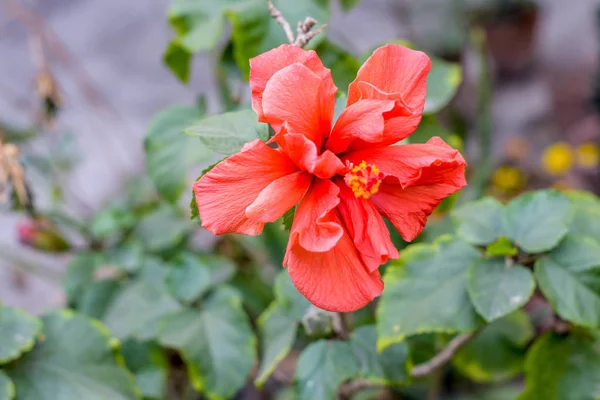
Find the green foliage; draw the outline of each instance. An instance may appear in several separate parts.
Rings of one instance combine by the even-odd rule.
[[[485,245],[490,244],[498,240],[503,233],[502,219],[504,208],[502,204],[497,200],[491,197],[487,197],[480,200],[466,204],[453,210],[452,215],[456,225],[456,230],[458,235],[470,243],[477,245]]]
[[[540,288],[559,316],[576,324],[600,329],[600,242],[588,237],[567,236],[558,247],[537,261],[535,267],[535,274]]]
[[[600,397],[600,348],[597,341],[585,335],[576,332],[568,336],[561,336],[551,333],[547,333],[537,340],[528,353],[525,366],[526,380],[525,392],[517,399],[522,400],[535,400],[539,399],[550,400],[593,400]]]
[[[0,369],[0,400],[13,400],[15,395],[15,389],[14,384],[10,378]]]
[[[187,309],[165,316],[160,324],[159,342],[165,346],[176,349],[180,352],[188,367],[191,381],[197,391],[202,391],[209,399],[231,398],[245,382],[256,356],[256,340],[241,305],[240,297],[230,289],[221,287],[207,298],[200,311]]]
[[[530,270],[521,265],[508,262],[501,258],[479,260],[471,265],[467,273],[467,287],[470,298],[476,310],[486,321],[491,322],[510,313],[524,305],[529,299],[533,293],[535,286],[533,275]]]
[[[350,341],[353,352],[359,363],[361,377],[371,382],[395,386],[406,384],[410,381],[410,370],[412,366],[408,346],[406,342],[392,345],[379,352],[377,350],[377,332],[375,326],[371,325],[367,325],[356,329],[352,335]]]
[[[35,344],[36,336],[40,333],[42,325],[40,321],[24,312],[14,308],[9,308],[0,306],[0,365],[5,364],[18,358],[23,354],[31,350]]]
[[[206,163],[215,156],[203,146],[192,138],[187,137],[183,133],[184,129],[201,119],[204,113],[204,108],[181,106],[170,106],[159,113],[150,121],[144,144],[146,155],[146,163],[148,174],[160,194],[166,199],[173,202],[179,198],[186,186],[188,170],[192,165]]]
[[[229,155],[236,153],[242,148],[244,144],[253,140],[258,139],[265,141],[268,139],[268,125],[258,122],[256,115],[252,110],[241,110],[208,117],[202,120],[197,124],[186,129],[186,134],[198,137],[206,147],[218,153]]]
[[[102,400],[108,398],[116,400],[141,399],[131,374],[118,362],[118,343],[100,323],[67,311],[60,311],[43,317],[43,330],[44,340],[38,341],[33,350],[25,355],[17,362],[8,366],[4,372],[13,380],[16,390],[16,398],[24,400],[54,400],[58,399],[71,400],[87,399],[92,400]],[[35,384],[31,383],[31,378],[35,376]]]
[[[462,70],[459,64],[455,63],[451,63],[432,56],[432,67],[427,79],[427,94],[424,112],[426,114],[438,112],[446,106],[454,96],[458,88],[462,81]]]
[[[527,346],[534,337],[535,333],[527,314],[522,311],[517,311],[491,323],[483,328],[477,335],[458,352],[453,360],[453,364],[458,370],[462,374],[477,382],[496,382],[510,379],[523,371]]]
[[[351,347],[349,343],[331,340],[319,340],[308,345],[301,354],[296,367],[295,380],[297,395],[299,400],[326,400],[335,398],[335,394],[340,384],[347,379],[357,375],[360,370],[360,366],[352,353]]]
[[[477,328],[477,316],[467,293],[467,268],[479,259],[479,255],[475,248],[462,241],[451,238],[444,238],[432,245],[419,244],[407,248],[400,259],[391,263],[383,278],[386,288],[381,297],[377,312],[378,350],[381,351],[392,344],[402,342],[407,336],[431,332],[439,332],[450,333],[471,331]]]

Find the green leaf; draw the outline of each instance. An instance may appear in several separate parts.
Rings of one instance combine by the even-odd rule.
[[[517,400],[597,400],[600,396],[600,346],[590,338],[581,334],[572,334],[568,336],[560,336],[550,332],[542,336],[532,347],[528,352],[525,366],[526,376],[526,387],[524,392]]]
[[[552,252],[537,261],[535,267],[535,275],[541,290],[560,317],[576,324],[596,328],[600,328],[600,242],[588,237],[581,237],[567,236]]]
[[[533,275],[530,270],[518,264],[508,265],[503,258],[482,259],[474,263],[467,272],[467,287],[470,298],[476,310],[486,321],[490,322],[508,314],[524,305],[529,299],[533,293],[535,286]]]
[[[69,264],[63,284],[69,300],[71,302],[77,302],[83,293],[87,286],[91,284],[94,280],[94,272],[97,267],[103,264],[105,260],[102,255],[98,253],[89,252],[87,253],[78,253]]]
[[[311,307],[311,303],[301,294],[297,290],[291,280],[289,274],[286,270],[282,270],[275,279],[274,288],[274,292],[277,302],[295,319],[299,322],[301,322],[307,310]]]
[[[445,237],[430,245],[421,244],[410,246],[403,251],[403,257],[391,263],[384,276],[385,289],[382,294],[377,310],[378,350],[381,351],[392,344],[401,342],[408,336],[429,332],[455,333],[473,331],[477,326],[477,315],[468,297],[466,273],[468,267],[480,258],[479,253],[468,244],[457,239]]]
[[[462,81],[462,70],[460,64],[445,61],[436,57],[431,57],[432,63],[432,67],[427,79],[427,94],[424,112],[425,114],[438,112],[446,106],[454,96],[458,88]]]
[[[346,12],[350,11],[353,8],[361,1],[359,0],[341,0],[340,3],[342,7],[342,9]]]
[[[340,92],[338,91],[335,103],[334,113],[334,117],[333,120],[335,124],[341,113],[345,110],[347,102],[347,96],[345,92]]]
[[[440,137],[446,141],[448,141],[450,134],[446,128],[441,124],[438,118],[434,115],[423,115],[422,119],[414,133],[410,135],[409,139],[410,143],[426,143],[430,139],[435,136]]]
[[[337,87],[346,90],[351,82],[355,79],[358,71],[361,65],[358,59],[340,47],[324,39],[315,49],[324,65],[331,69],[333,79]]]
[[[0,369],[0,400],[11,400],[15,399],[15,388],[13,383],[11,379]]]
[[[211,288],[230,279],[235,274],[235,266],[227,259],[216,256],[197,256],[191,253],[185,253],[180,256],[175,264],[170,267],[167,278],[167,284],[171,293],[179,300],[185,302],[192,302],[200,297]]]
[[[500,238],[486,247],[486,256],[491,257],[504,257],[508,256],[511,257],[517,256],[519,252],[517,248],[512,244],[508,238],[501,236]]]
[[[43,317],[43,332],[45,339],[38,342],[34,349],[5,371],[14,382],[16,389],[16,397],[20,400],[107,400],[123,400],[140,399],[139,393],[135,387],[133,377],[118,361],[119,357],[117,353],[118,343],[100,323],[69,311],[60,311]]]
[[[268,139],[268,125],[258,122],[255,112],[251,110],[242,110],[240,111],[234,111],[205,118],[195,125],[187,128],[185,132],[189,135],[198,137],[202,143],[212,150],[218,153],[229,155],[236,153],[248,142],[258,139],[265,141]]]
[[[290,209],[284,214],[284,215],[282,219],[282,224],[284,228],[284,230],[289,231],[290,231],[293,223],[296,208],[294,207]]]
[[[410,369],[412,365],[409,354],[409,349],[406,342],[395,344],[386,348],[380,353],[377,352],[377,333],[374,325],[367,325],[356,329],[351,336],[351,347],[360,365],[361,377],[371,382],[394,386],[406,384],[410,381]]]
[[[596,238],[600,238],[600,199],[592,194],[592,193],[572,191],[567,193],[567,194],[570,199],[574,209],[574,214],[569,228],[569,232],[574,235],[583,236],[588,236]]]
[[[259,0],[242,1],[239,7],[231,8],[227,14],[232,26],[232,39],[234,47],[234,57],[244,76],[249,77],[249,59],[288,42],[287,38],[282,28],[270,15],[264,1]],[[292,26],[294,31],[298,22],[303,21],[307,16],[311,16],[321,24],[326,24],[329,18],[328,0],[287,1],[275,0],[274,4],[279,10],[283,16]],[[305,48],[314,48],[325,39],[325,35],[321,33],[313,38]]]
[[[176,208],[166,204],[164,204],[151,213],[143,217],[134,230],[134,234],[142,243],[145,249],[151,252],[160,252],[172,249],[183,242],[193,226],[190,221],[184,219]]]
[[[345,342],[330,340],[319,340],[306,347],[301,354],[296,367],[295,376],[295,387],[298,400],[327,400],[335,398],[335,393],[342,382],[359,374],[360,368],[356,359],[353,354],[349,343]]]
[[[526,313],[519,310],[493,322],[485,327],[472,339],[459,350],[453,359],[452,362],[459,372],[470,379],[482,383],[502,381],[513,378],[522,372],[524,365],[527,344],[532,340],[535,335],[534,329]]]
[[[192,53],[178,42],[177,40],[173,40],[168,46],[163,56],[163,60],[164,62],[181,82],[185,83],[189,82]]]
[[[231,289],[220,288],[207,299],[200,311],[188,309],[166,316],[161,322],[159,341],[165,346],[177,349],[185,360],[193,386],[211,399],[232,398],[245,383],[256,356],[256,341],[238,296]]]
[[[452,215],[458,235],[470,243],[477,245],[486,245],[494,242],[500,238],[503,233],[502,222],[502,217],[504,210],[504,206],[497,200],[491,197],[487,197],[480,200],[462,205],[452,211]]]
[[[506,236],[521,248],[530,253],[540,253],[551,249],[557,245],[567,232],[572,214],[572,206],[567,197],[559,192],[551,189],[526,193],[512,200],[505,210],[503,224]]]
[[[278,302],[273,302],[261,315],[258,320],[259,335],[262,349],[261,356],[261,361],[255,382],[258,387],[262,387],[279,363],[285,358],[292,348],[295,341],[298,327],[298,322],[289,315],[288,311],[281,306]]]
[[[108,239],[113,237],[126,230],[131,228],[135,225],[136,221],[135,217],[132,212],[125,207],[114,205],[104,208],[93,217],[88,226],[89,232],[94,238],[103,239]]]
[[[104,280],[98,280],[89,285],[82,294],[77,308],[79,312],[93,318],[102,319],[112,301],[121,288],[121,281],[114,279],[108,279]]]
[[[14,308],[0,307],[0,365],[10,362],[17,359],[33,348],[36,340],[36,336],[40,333],[42,326],[40,320],[20,310]]]
[[[148,366],[136,372],[136,383],[145,399],[153,399],[160,400],[164,398],[164,395],[168,377],[168,372],[166,368],[155,366]]]
[[[169,107],[156,114],[150,121],[144,142],[146,157],[146,165],[149,177],[162,197],[172,202],[178,200],[187,184],[187,174],[191,166],[207,162],[213,158],[214,154],[196,141],[183,133],[185,128],[201,119],[204,113],[202,108],[175,105]]]
[[[152,339],[156,334],[157,324],[160,318],[164,316],[180,309],[180,305],[172,298],[150,283],[143,281],[138,281],[121,290],[120,292],[108,308],[104,320],[107,326],[118,339],[122,339],[133,337],[142,340]]]

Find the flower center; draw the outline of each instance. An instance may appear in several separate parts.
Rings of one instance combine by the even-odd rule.
[[[355,197],[367,199],[378,192],[381,183],[384,176],[375,165],[368,164],[363,160],[359,165],[353,166],[349,173],[346,174],[344,178],[346,184],[351,188],[354,193]]]

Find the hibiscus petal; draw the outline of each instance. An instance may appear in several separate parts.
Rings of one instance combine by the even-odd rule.
[[[291,159],[295,162],[298,167],[311,173],[322,179],[327,179],[337,174],[343,173],[346,167],[336,155],[329,150],[325,150],[322,154],[318,155],[316,145],[305,136],[301,134],[286,133],[283,139],[284,146],[282,148]],[[282,132],[287,132],[287,128],[283,128]]]
[[[391,241],[390,234],[385,223],[373,204],[369,200],[355,197],[353,193],[342,180],[338,185],[340,188],[340,203],[338,207],[340,214],[349,234],[352,239],[369,271],[373,271],[377,270],[379,266],[385,263],[390,259],[394,259],[399,257],[398,252]]]
[[[263,231],[264,223],[260,221],[249,219],[246,214],[246,208],[254,203],[264,189],[275,180],[295,172],[299,169],[284,153],[270,148],[262,141],[258,139],[245,145],[241,152],[235,154],[218,164],[198,181],[193,186],[201,220],[204,227],[215,234],[232,233],[241,233],[251,235],[258,235]],[[293,198],[298,193],[289,195]],[[302,192],[302,187],[297,190]]]
[[[265,119],[262,105],[263,99],[263,93],[268,82],[275,73],[284,68],[295,63],[303,64],[318,76],[323,79],[329,80],[333,87],[333,81],[331,75],[331,71],[324,66],[314,50],[304,50],[297,46],[285,44],[250,59],[250,85],[252,92],[252,107],[258,115],[258,120],[262,122],[267,122]]]
[[[330,132],[334,112],[336,88],[331,79],[323,79],[302,64],[296,63],[277,71],[267,83],[263,93],[262,105],[264,114],[264,121],[269,123],[277,133],[285,122],[289,131],[305,134],[320,149],[323,140]],[[281,145],[281,134],[273,139]]]
[[[383,139],[384,130],[386,117],[399,108],[394,100],[378,99],[368,99],[366,100],[361,100],[349,106],[341,113],[334,126],[332,132],[327,141],[326,148],[337,154],[341,153],[347,150],[351,143],[359,139],[364,142],[373,143],[380,143]]]
[[[364,307],[382,292],[383,286],[378,269],[372,272],[364,264],[357,249],[348,234],[344,232],[340,239],[333,248],[325,252],[312,252],[295,243],[287,250],[285,264],[288,268],[291,279],[298,290],[312,303],[318,307],[326,310],[338,312],[352,312]],[[339,219],[334,210],[332,221],[339,223]]]
[[[297,243],[306,250],[314,252],[325,252],[331,249],[339,240],[343,233],[343,229],[341,225],[333,219],[331,211],[339,204],[339,188],[330,181],[316,178],[308,191],[298,206],[294,217],[294,221],[291,230],[288,248]]]
[[[356,163],[365,160],[369,163],[375,165],[387,176],[379,188],[379,192],[370,198],[377,210],[393,224],[405,240],[411,241],[421,232],[425,225],[428,217],[443,199],[456,192],[466,185],[464,174],[466,163],[464,159],[458,151],[453,149],[439,138],[432,138],[425,144],[414,144],[371,149],[348,154],[347,160]]]
[[[299,171],[275,180],[262,190],[254,202],[246,208],[246,216],[252,220],[262,222],[273,222],[282,217],[285,213],[299,202],[309,188],[312,181],[312,176],[308,173],[303,171]]]
[[[385,99],[397,101],[400,108],[403,106],[407,112],[402,115],[389,115],[386,119],[384,133],[381,141],[376,144],[383,146],[392,144],[404,139],[414,132],[420,122],[425,103],[427,75],[431,68],[431,61],[425,53],[415,51],[399,45],[387,45],[377,49],[363,65],[359,71],[355,80],[350,84],[348,94],[348,106],[365,99]],[[353,149],[372,147],[372,142],[359,140],[352,144]]]

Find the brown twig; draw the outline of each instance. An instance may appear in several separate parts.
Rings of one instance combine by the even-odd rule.
[[[313,32],[312,29],[316,26],[317,22],[313,17],[306,17],[304,21],[297,22],[297,34],[295,37],[290,24],[282,15],[282,14],[274,5],[272,0],[267,0],[268,9],[272,18],[275,19],[278,24],[282,26],[288,40],[289,44],[303,48],[305,46],[317,35],[326,29],[326,23]]]
[[[449,342],[447,346],[427,362],[415,366],[411,371],[410,376],[414,379],[422,378],[432,374],[444,365],[449,362],[459,349],[472,339],[475,333],[470,332],[457,336]],[[375,382],[360,378],[348,382],[340,387],[338,394],[338,398],[343,399],[349,398],[352,393],[362,390],[372,388],[384,388],[385,384]]]
[[[334,313],[332,317],[332,323],[334,331],[338,337],[344,339],[349,337],[350,333],[349,323],[348,318],[348,314],[344,313]]]

